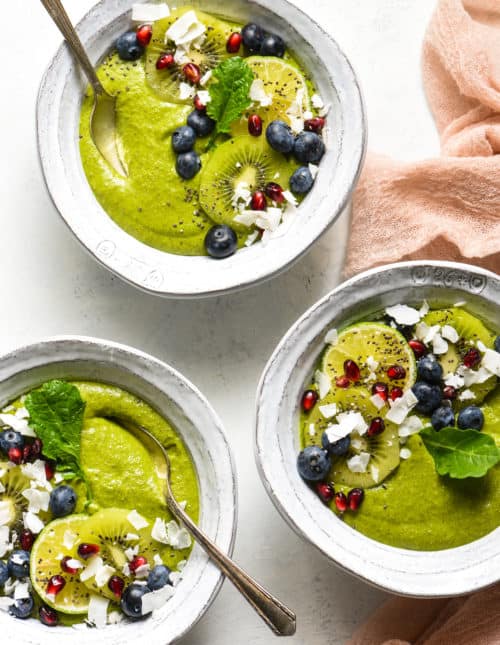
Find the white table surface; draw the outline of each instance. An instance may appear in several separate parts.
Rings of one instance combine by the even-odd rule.
[[[239,528],[235,554],[240,563],[298,612],[298,632],[287,642],[305,645],[340,645],[366,616],[385,599],[386,595],[342,573],[290,530],[271,504],[259,480],[253,457],[253,423],[255,390],[264,364],[281,336],[304,310],[339,283],[348,223],[345,215],[310,253],[290,271],[272,282],[232,296],[196,302],[178,302],[153,298],[122,283],[86,255],[59,218],[46,191],[38,163],[35,135],[35,102],[41,74],[61,39],[39,2],[2,2],[3,30],[0,47],[4,61],[2,76],[0,171],[1,199],[0,268],[1,281],[0,352],[43,336],[59,334],[85,334],[116,340],[142,349],[172,364],[202,389],[221,416],[234,451],[239,477]],[[359,75],[367,106],[371,149],[411,160],[438,153],[438,140],[421,87],[419,62],[422,37],[434,4],[433,0],[292,0],[328,29],[350,58]],[[209,612],[183,641],[183,645],[268,645],[276,640],[227,583]],[[79,19],[93,4],[92,0],[65,0],[72,19]]]

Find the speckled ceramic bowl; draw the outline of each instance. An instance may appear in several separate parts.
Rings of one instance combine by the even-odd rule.
[[[226,552],[231,554],[236,526],[236,483],[231,453],[220,421],[207,401],[195,387],[171,367],[142,352],[111,342],[82,337],[60,337],[29,345],[0,358],[0,407],[50,378],[71,378],[93,380],[114,384],[127,390],[148,402],[176,428],[189,450],[197,472],[200,491],[200,527]],[[48,628],[36,620],[20,621],[0,611],[0,629],[3,642],[22,643],[28,645],[44,645],[58,641],[70,645],[88,645],[89,641],[101,645],[131,645],[146,640],[149,645],[167,645],[175,642],[197,622],[212,603],[222,584],[223,576],[199,547],[195,545],[174,595],[156,617],[133,623],[128,622],[106,627],[102,630],[76,629],[69,627]]]
[[[299,404],[304,385],[311,380],[315,364],[324,346],[325,331],[335,327],[339,329],[392,305],[400,303],[421,303],[424,298],[433,306],[448,306],[466,300],[468,309],[496,329],[500,329],[500,276],[471,266],[451,263],[419,262],[390,265],[364,273],[344,283],[307,311],[283,338],[266,367],[259,387],[257,405],[256,459],[264,485],[278,510],[297,533],[316,547],[343,569],[372,584],[394,593],[418,597],[454,596],[469,593],[500,581],[500,528],[480,539],[459,548],[430,552],[405,550],[381,544],[352,529],[327,508],[298,475],[296,462],[299,451]]]
[[[301,206],[300,215],[286,235],[272,241],[265,247],[259,243],[244,249],[225,261],[216,261],[207,257],[189,257],[164,253],[139,242],[117,226],[98,203],[86,179],[80,158],[78,140],[80,108],[86,82],[65,45],[60,48],[43,78],[39,96],[37,115],[39,153],[47,187],[60,214],[78,239],[96,260],[125,280],[151,293],[173,297],[196,297],[219,294],[243,288],[267,279],[282,272],[303,255],[333,223],[346,205],[357,179],[365,149],[365,122],[359,86],[351,66],[337,45],[314,20],[285,0],[234,0],[222,4],[217,0],[191,0],[190,4],[210,13],[221,14],[243,23],[251,18],[280,33],[311,74],[322,97],[331,109],[325,134],[327,149],[314,188]],[[118,35],[130,26],[130,8],[135,0],[101,0],[78,25],[78,30],[92,61],[97,63],[107,52]],[[188,0],[179,0],[174,6],[188,4]]]

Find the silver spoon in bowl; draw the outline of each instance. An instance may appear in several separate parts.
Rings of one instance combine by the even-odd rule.
[[[115,171],[121,175],[126,176],[127,172],[120,156],[118,146],[116,134],[116,98],[109,94],[102,85],[77,33],[68,16],[60,0],[40,0],[45,8],[63,35],[78,62],[84,71],[93,89],[94,101],[90,123],[91,136],[99,152]]]
[[[194,539],[205,551],[212,561],[225,575],[229,579],[277,636],[292,636],[296,630],[296,615],[254,580],[226,555],[200,529],[186,513],[175,499],[170,483],[171,469],[170,459],[167,452],[160,442],[146,429],[123,419],[115,420],[146,446],[155,464],[159,478],[165,483],[165,494],[167,506],[173,515],[183,524]]]

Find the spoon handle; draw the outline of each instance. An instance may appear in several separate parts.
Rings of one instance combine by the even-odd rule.
[[[70,20],[68,15],[60,0],[41,0],[41,2],[63,35],[68,45],[84,70],[94,90],[98,95],[104,92],[102,84],[99,80],[93,65],[89,59],[78,35]]]
[[[184,524],[186,528],[225,575],[236,587],[272,630],[276,634],[280,636],[292,636],[296,630],[296,617],[294,613],[268,592],[219,549],[199,528],[183,510],[171,495],[167,495],[167,504],[172,513]]]

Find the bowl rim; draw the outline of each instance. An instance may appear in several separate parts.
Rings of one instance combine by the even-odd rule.
[[[201,443],[209,449],[212,466],[217,460],[217,467],[213,473],[214,481],[211,485],[220,499],[226,500],[224,506],[220,505],[215,535],[209,535],[231,557],[236,537],[238,505],[237,475],[233,454],[220,419],[208,400],[192,382],[167,363],[143,351],[121,343],[83,335],[58,335],[38,339],[15,348],[0,356],[0,393],[5,382],[36,370],[61,363],[67,365],[77,362],[98,366],[106,364],[111,368],[114,364],[123,374],[128,373],[136,381],[157,390],[187,417],[189,423],[197,429]],[[220,590],[225,579],[222,572],[213,565],[210,559],[195,542],[196,559],[201,566],[199,574],[191,580],[203,595],[178,625],[171,630],[168,643],[175,643],[194,627],[210,607]],[[96,641],[113,645],[136,642],[133,635],[122,631],[112,637],[109,627],[96,633]],[[209,439],[200,431],[194,421],[196,412],[189,413],[195,403],[206,416],[204,427],[210,431]],[[158,619],[154,617],[146,621],[141,621],[142,633],[147,633],[163,623],[164,617]],[[52,630],[39,625],[40,641],[36,641],[37,645],[51,641]],[[164,634],[160,640],[153,639],[153,643],[166,643]],[[190,448],[179,429],[179,434],[191,453]],[[42,632],[48,629],[46,640]],[[98,376],[93,376],[92,380],[100,381]],[[184,401],[189,401],[189,410],[185,405]],[[119,385],[122,389],[127,390],[127,386]],[[111,382],[104,377],[103,382]]]
[[[366,152],[367,127],[366,116],[360,85],[350,62],[335,40],[313,19],[287,0],[239,0],[245,4],[266,11],[289,26],[314,50],[316,57],[328,75],[329,86],[338,96],[342,117],[346,124],[338,150],[338,157],[334,160],[332,151],[330,173],[323,172],[324,181],[317,180],[317,187],[307,197],[311,212],[316,216],[296,233],[291,229],[282,237],[269,243],[267,254],[257,245],[242,249],[232,257],[218,263],[206,256],[181,256],[159,251],[142,243],[126,233],[113,222],[98,203],[86,181],[82,182],[77,178],[71,180],[92,201],[91,213],[95,212],[101,230],[88,231],[89,225],[79,222],[77,195],[64,185],[71,173],[67,172],[68,162],[62,153],[60,141],[61,125],[53,112],[59,112],[62,94],[67,81],[62,78],[72,66],[72,59],[64,41],[51,60],[42,78],[38,94],[36,114],[38,154],[44,181],[56,210],[78,241],[95,260],[126,282],[148,293],[176,299],[200,298],[234,292],[271,279],[285,271],[306,254],[322,235],[327,232],[344,210],[358,181]],[[98,31],[109,27],[114,21],[100,22],[99,13],[108,6],[115,7],[114,16],[131,6],[135,0],[124,0],[119,10],[115,0],[99,0],[78,23],[77,28],[85,43],[91,23]],[[318,53],[320,45],[328,51],[328,57],[336,61],[330,72]],[[313,39],[304,37],[312,30],[321,44],[312,44]],[[334,193],[331,188],[333,171],[338,178]],[[333,75],[340,82],[337,87],[333,82]],[[203,10],[203,0],[195,3]],[[216,270],[217,263],[224,267]]]
[[[271,500],[283,518],[300,537],[311,544],[341,569],[377,588],[399,595],[420,598],[457,596],[467,594],[495,584],[500,578],[495,562],[500,563],[500,527],[481,538],[460,547],[436,551],[416,551],[388,546],[376,541],[349,527],[346,534],[338,539],[336,529],[344,525],[300,479],[293,462],[293,471],[301,485],[297,493],[285,465],[286,456],[277,431],[270,432],[269,428],[277,428],[289,377],[298,367],[283,364],[284,357],[305,338],[306,345],[297,350],[295,358],[308,353],[313,343],[313,335],[323,337],[327,327],[335,324],[337,306],[331,302],[340,294],[358,291],[362,283],[384,284],[385,278],[400,271],[411,273],[415,285],[447,286],[470,296],[482,294],[484,289],[500,304],[500,276],[487,270],[463,263],[440,261],[413,261],[390,264],[368,270],[345,281],[310,307],[289,329],[281,339],[264,369],[257,389],[254,446],[256,464],[263,484]],[[452,573],[461,573],[450,565],[456,555],[456,562],[469,558],[466,582],[458,575],[453,578],[453,588],[445,580]],[[465,274],[478,280],[468,293],[461,281]],[[356,541],[360,553],[355,554],[346,548],[347,539]],[[379,559],[400,558],[392,571]],[[298,409],[296,399],[290,402],[284,402],[283,407]],[[419,558],[429,570],[419,571]],[[314,503],[314,514],[308,510]],[[478,562],[473,559],[476,549]],[[452,282],[446,285],[447,275]],[[275,388],[278,375],[281,380]],[[386,284],[386,292],[392,291]],[[436,283],[431,282],[436,275]]]

